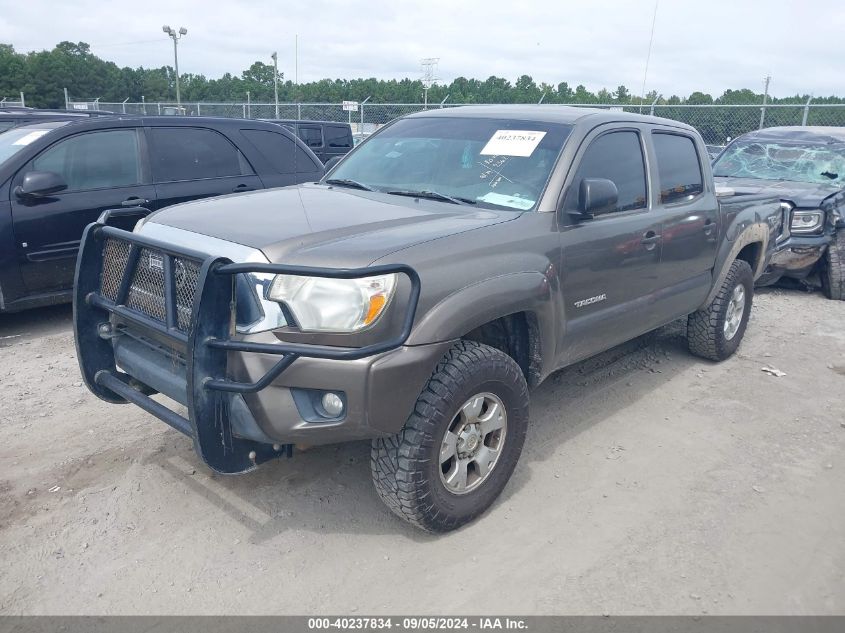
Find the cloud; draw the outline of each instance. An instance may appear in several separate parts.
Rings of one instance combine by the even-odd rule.
[[[440,57],[439,75],[445,82],[459,76],[483,79],[493,74],[513,80],[526,73],[539,82],[581,84],[592,90],[626,85],[636,95],[641,90],[654,5],[650,2],[595,0],[588,2],[528,2],[429,0],[423,4],[398,0],[284,2],[277,0],[229,0],[223,4],[197,0],[146,0],[142,6],[91,0],[57,3],[53,0],[29,0],[4,6],[0,41],[13,44],[19,52],[49,48],[62,40],[89,42],[96,54],[124,66],[156,67],[172,63],[172,44],[161,31],[161,24],[189,28],[179,47],[180,71],[216,77],[228,72],[238,74],[257,59],[270,63],[270,53],[278,50],[280,69],[289,79],[295,75],[294,40],[299,35],[299,80],[368,77],[387,78],[420,77],[420,57]],[[821,96],[843,92],[841,56],[832,53],[845,27],[845,5],[817,0],[753,2],[745,0],[663,1],[659,6],[646,88],[667,95],[686,95],[698,89],[718,96],[727,88],[749,87],[760,92],[764,75],[773,75],[772,91],[777,97],[806,92]]]

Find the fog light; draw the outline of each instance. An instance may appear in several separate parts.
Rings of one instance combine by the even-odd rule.
[[[327,392],[322,396],[321,403],[324,410],[331,417],[339,417],[343,411],[344,407],[343,401],[339,395],[331,392]]]

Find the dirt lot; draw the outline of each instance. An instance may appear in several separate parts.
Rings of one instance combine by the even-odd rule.
[[[502,499],[478,522],[445,537],[423,535],[392,517],[371,489],[366,443],[316,449],[239,477],[215,477],[195,458],[188,440],[134,407],[105,405],[85,390],[78,375],[70,329],[70,310],[66,307],[0,317],[0,611],[7,614],[264,613],[521,613],[695,613],[845,614],[845,305],[793,291],[776,290],[759,293],[746,339],[737,356],[718,366],[688,357],[678,323],[553,376],[533,394],[532,423],[521,462]],[[781,378],[760,371],[766,364],[786,372]]]

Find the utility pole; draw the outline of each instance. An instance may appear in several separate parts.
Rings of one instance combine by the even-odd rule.
[[[278,87],[278,73],[277,52],[273,52],[271,56],[273,60],[274,64],[274,75],[273,79],[274,83],[275,116],[276,119],[279,119],[279,110]]]
[[[298,33],[295,36],[295,85],[298,86]]]
[[[178,32],[167,25],[164,25],[161,30],[173,39],[174,51],[174,59],[176,79],[176,91],[177,107],[181,115],[180,75],[179,77],[178,56],[178,42],[181,37],[187,34],[187,30],[184,26],[179,28]]]
[[[767,75],[764,80],[764,92],[763,103],[761,109],[761,113],[759,127],[758,129],[762,129],[764,125],[766,106],[768,98],[769,87],[772,77]]]
[[[424,90],[424,109],[427,109],[427,99],[428,91],[439,79],[435,76],[436,68],[440,58],[425,58],[420,60],[423,72],[423,77],[422,82]]]

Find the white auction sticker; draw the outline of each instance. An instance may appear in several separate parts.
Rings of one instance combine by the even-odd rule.
[[[490,139],[480,153],[482,155],[498,155],[520,157],[529,157],[540,143],[547,132],[542,131],[511,130],[497,130]]]
[[[13,145],[18,146],[24,146],[28,145],[47,133],[50,130],[39,130],[28,133],[11,144]]]

